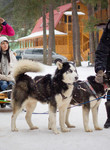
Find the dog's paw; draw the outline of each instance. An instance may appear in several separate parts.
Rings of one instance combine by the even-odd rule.
[[[53,130],[54,134],[60,134],[60,131],[58,130]]]
[[[70,132],[70,129],[65,127],[66,128],[61,128],[61,131],[64,132]]]
[[[75,126],[70,124],[66,126],[69,128],[75,128]]]
[[[18,132],[18,129],[16,128],[10,130],[13,132]]]
[[[103,128],[99,127],[95,127],[95,130],[103,130]]]
[[[48,127],[49,130],[52,130],[51,127]]]
[[[88,128],[89,129],[85,129],[85,132],[93,132],[93,130]]]
[[[40,129],[36,126],[34,126],[29,129],[31,130]]]

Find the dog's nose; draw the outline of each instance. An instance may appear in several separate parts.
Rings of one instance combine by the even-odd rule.
[[[75,80],[78,80],[78,77],[75,77]]]

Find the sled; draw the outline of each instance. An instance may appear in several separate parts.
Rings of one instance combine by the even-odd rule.
[[[7,105],[11,106],[11,99],[9,97],[8,93],[12,91],[13,90],[4,90],[6,91],[1,91],[0,94],[0,104],[1,108],[7,107],[5,106]]]

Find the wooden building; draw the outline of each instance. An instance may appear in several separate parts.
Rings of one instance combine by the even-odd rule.
[[[54,10],[54,19],[55,37],[55,41],[56,53],[66,56],[68,59],[69,60],[73,60],[73,53],[72,34],[72,4],[70,3],[67,4],[59,7],[58,8],[57,10]],[[81,2],[77,2],[77,7],[79,20],[80,32],[80,40],[81,56],[82,60],[86,60],[88,59],[89,45],[89,34],[84,32],[84,19],[88,19],[87,7],[82,3]],[[43,19],[42,17],[38,19],[35,26],[30,35],[23,37],[18,39],[20,43],[20,48],[22,49],[35,47],[33,48],[42,47],[43,47]],[[48,24],[49,20],[49,13],[47,13],[46,16],[46,25],[47,43],[47,48],[48,46],[48,42],[49,28]]]

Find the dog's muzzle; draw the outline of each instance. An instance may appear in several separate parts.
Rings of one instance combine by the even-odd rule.
[[[75,77],[75,80],[78,80],[78,77]]]

